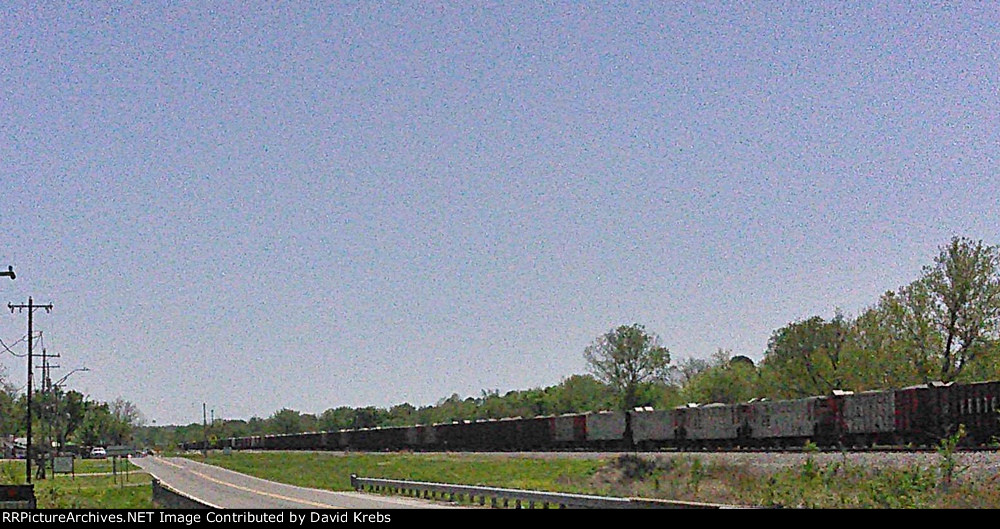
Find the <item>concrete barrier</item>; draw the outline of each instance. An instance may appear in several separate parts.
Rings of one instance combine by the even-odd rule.
[[[166,509],[217,509],[218,507],[178,491],[162,483],[157,479],[152,479],[153,502],[156,507]]]

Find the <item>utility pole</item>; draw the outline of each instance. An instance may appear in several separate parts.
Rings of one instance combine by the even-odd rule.
[[[53,387],[51,376],[51,370],[60,368],[62,366],[50,364],[48,361],[49,358],[61,358],[61,355],[57,353],[52,355],[48,355],[46,350],[43,346],[43,351],[41,355],[42,361],[42,382],[41,391],[44,392],[52,391]],[[41,331],[39,331],[39,335],[41,336]]]
[[[51,312],[53,305],[35,305],[30,296],[27,305],[14,305],[10,303],[7,304],[13,315],[15,309],[22,313],[25,308],[28,312],[28,351],[27,374],[27,414],[26,465],[26,483],[31,484],[31,454],[32,440],[31,411],[33,371],[32,365],[33,329],[33,313],[36,308],[44,308],[47,312]]]
[[[45,445],[42,453],[54,468],[54,458],[52,452],[52,440],[53,422],[56,410],[52,407],[57,404],[56,397],[51,378],[51,369],[61,367],[49,363],[49,358],[60,358],[61,354],[48,355],[44,345],[41,356],[42,362],[41,368],[42,374],[42,380],[40,391],[44,398],[40,419],[43,430],[43,438]],[[44,462],[37,468],[37,477],[45,479],[45,466]],[[39,331],[39,339],[42,339],[42,331]]]
[[[208,436],[207,413],[207,403],[203,403],[203,444],[203,455],[207,456],[208,444]]]

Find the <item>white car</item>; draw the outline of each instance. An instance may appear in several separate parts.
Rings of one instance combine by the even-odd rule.
[[[90,457],[94,459],[103,459],[107,458],[107,453],[105,447],[93,447],[90,453]]]

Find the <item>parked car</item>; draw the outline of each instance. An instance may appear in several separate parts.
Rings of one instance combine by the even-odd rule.
[[[93,447],[90,453],[90,458],[95,459],[107,459],[107,454],[105,447]]]

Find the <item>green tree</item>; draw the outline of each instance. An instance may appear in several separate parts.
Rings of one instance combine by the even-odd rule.
[[[41,427],[37,430],[57,443],[60,447],[65,446],[71,437],[83,423],[87,409],[86,399],[82,394],[76,391],[63,392],[60,388],[55,388],[50,391],[42,392],[36,395],[33,404],[37,406],[36,415]]]
[[[920,382],[939,380],[947,382],[963,379],[967,370],[971,376],[992,378],[997,375],[998,355],[997,343],[1000,338],[1000,249],[977,241],[956,237],[943,247],[932,265],[924,267],[921,277],[895,292],[888,292],[859,321],[858,338],[862,349],[867,348],[869,365]]]
[[[346,406],[328,409],[321,414],[318,426],[323,431],[337,431],[352,428],[355,422],[355,410]]]
[[[277,411],[267,420],[268,424],[268,429],[271,433],[280,434],[289,434],[302,432],[302,422],[301,415],[299,412],[286,408]]]
[[[634,324],[620,326],[598,337],[583,353],[591,371],[597,379],[609,385],[617,394],[620,408],[628,410],[640,404],[640,395],[648,384],[658,381],[666,382],[669,372],[670,353],[668,349],[661,346],[659,337],[654,334],[647,333],[643,325]]]
[[[839,313],[829,322],[818,316],[792,323],[775,331],[769,341],[767,350],[761,364],[761,373],[766,386],[765,392],[774,397],[793,398],[825,394],[834,389],[844,389],[845,378],[844,359],[845,346],[850,330],[850,324]]]
[[[610,388],[590,375],[573,375],[560,382],[556,396],[558,407],[555,413],[578,413],[606,409],[614,397]]]
[[[758,375],[757,370],[752,361],[744,356],[733,357],[730,351],[720,349],[713,355],[708,367],[695,374],[683,388],[682,393],[686,402],[709,403],[720,403],[733,404],[747,401],[758,396]]]
[[[135,404],[120,397],[109,403],[109,410],[116,420],[120,423],[127,426],[130,430],[144,425],[145,419],[141,412]]]
[[[4,376],[4,373],[0,372],[0,435],[9,435],[13,436],[23,430],[23,421],[24,411],[22,407],[18,412],[18,395],[13,385],[8,382]]]
[[[416,408],[408,403],[403,403],[392,406],[388,411],[386,420],[388,425],[393,426],[402,426],[415,424],[415,420]]]
[[[988,344],[997,338],[1000,327],[1000,250],[995,246],[984,245],[982,241],[977,241],[956,237],[940,253],[932,266],[926,268],[920,281],[929,298],[929,314],[932,324],[940,335],[938,359],[940,364],[940,379],[946,382],[958,379],[965,367],[976,360],[978,356],[988,350]]]
[[[852,389],[858,391],[904,387],[925,382],[931,379],[931,351],[927,346],[929,340],[928,329],[907,329],[903,322],[904,306],[895,292],[889,291],[882,295],[877,304],[865,311],[854,320],[852,334],[852,342],[850,351],[853,379]]]
[[[81,443],[87,446],[112,445],[125,444],[131,439],[133,426],[113,414],[108,404],[88,401],[83,421],[77,433]]]
[[[385,425],[388,417],[388,412],[381,408],[369,406],[362,408],[355,409],[354,423],[351,427],[355,429],[362,428],[371,428]]]
[[[682,360],[675,365],[670,367],[670,378],[671,382],[678,386],[684,387],[700,373],[711,368],[713,363],[709,360],[700,358],[689,357]]]

